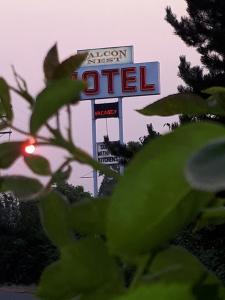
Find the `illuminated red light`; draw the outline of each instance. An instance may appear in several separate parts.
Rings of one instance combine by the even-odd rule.
[[[29,145],[25,146],[25,152],[28,154],[33,154],[35,152],[36,148],[34,145]]]
[[[26,141],[28,142],[25,142],[22,148],[22,150],[24,154],[25,155],[29,155],[33,154],[36,150],[36,142],[34,138],[32,137],[28,140]]]

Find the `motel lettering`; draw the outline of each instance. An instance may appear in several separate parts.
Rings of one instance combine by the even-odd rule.
[[[159,72],[158,63],[144,63],[140,64],[127,64],[107,66],[85,67],[81,68],[72,75],[73,80],[80,79],[88,83],[88,87],[86,89],[82,94],[81,99],[100,99],[118,97],[141,96],[139,95],[158,94],[159,92]]]

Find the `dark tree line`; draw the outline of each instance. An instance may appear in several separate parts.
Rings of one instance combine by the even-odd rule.
[[[195,48],[200,56],[201,66],[193,66],[184,55],[180,55],[180,60],[178,76],[184,81],[184,85],[178,86],[178,91],[182,93],[192,92],[200,95],[204,97],[208,97],[208,95],[204,94],[204,90],[210,87],[217,86],[225,86],[225,45],[224,41],[225,35],[225,2],[222,0],[185,0],[187,5],[187,14],[179,20],[176,15],[172,10],[171,7],[167,7],[166,12],[166,21],[173,27],[174,33],[182,39],[187,46]],[[181,125],[191,121],[196,122],[200,120],[205,120],[218,121],[221,123],[225,124],[225,119],[224,117],[204,115],[202,116],[180,116]]]
[[[29,202],[21,202],[11,193],[1,193],[0,196],[0,268],[0,284],[22,284],[26,285],[33,284],[38,282],[41,274],[47,265],[58,259],[59,254],[57,250],[48,238],[41,224],[38,205],[35,203]],[[61,183],[54,188],[66,197],[71,204],[81,201],[91,199],[90,193],[85,192],[82,186],[74,186],[67,183]]]
[[[166,20],[174,29],[175,34],[179,36],[184,41],[187,46],[194,47],[200,55],[202,66],[192,66],[185,56],[180,56],[179,74],[180,78],[184,81],[185,85],[178,86],[178,90],[181,92],[191,92],[199,94],[205,89],[212,86],[225,86],[225,45],[224,41],[225,33],[225,2],[222,0],[186,0],[187,8],[187,15],[178,20],[175,14],[169,6],[166,10]]]

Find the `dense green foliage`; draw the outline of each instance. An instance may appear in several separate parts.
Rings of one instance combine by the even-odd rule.
[[[201,223],[198,227],[202,230],[194,231],[193,226],[189,226],[178,235],[171,243],[173,244],[180,245],[192,252],[208,269],[216,273],[219,278],[225,283],[225,257],[224,248],[225,242],[223,221],[224,223],[225,208],[219,211],[215,208],[215,213],[212,213],[211,218],[217,225],[206,226],[203,230]],[[188,104],[188,109],[191,109],[192,102],[197,106],[199,100],[204,109],[206,102],[201,97],[197,96],[197,97],[190,94],[185,97],[180,95],[173,99],[172,95],[150,107],[152,109],[161,103],[172,99],[176,105],[176,109],[184,110]],[[108,144],[109,150],[114,151],[115,155],[123,157],[123,158],[127,165],[134,155],[139,151],[143,145],[139,142],[139,147],[133,148],[132,156],[128,151],[124,151],[124,147],[121,147],[116,144],[106,141]],[[99,194],[101,196],[108,196],[112,195],[116,182],[105,177],[100,187]],[[207,176],[208,180],[210,180],[211,166],[204,163],[205,169],[201,170],[201,178],[203,179]],[[147,137],[148,143],[154,139],[154,138],[159,136],[159,133],[150,131]],[[219,175],[219,169],[223,173],[224,166],[223,161],[218,161],[218,165],[216,171],[217,175]],[[218,180],[216,185],[222,184],[221,188],[223,189],[224,182]],[[202,220],[204,226],[208,225],[208,219],[205,222]],[[173,125],[168,124],[170,129],[174,130]],[[125,148],[129,150],[130,143],[128,143]],[[164,104],[163,113],[166,113],[166,108]],[[217,217],[219,212],[221,215],[221,220]],[[140,112],[145,114],[146,108]],[[219,195],[224,197],[224,193],[219,193]],[[208,186],[210,185],[210,181],[208,181]],[[217,157],[217,153],[215,153],[215,157]],[[181,97],[181,104],[179,102]],[[194,163],[193,167],[197,165]],[[210,173],[208,174],[207,169]],[[171,110],[169,114],[170,116]],[[207,218],[209,218],[208,214]]]
[[[200,120],[207,120],[218,121],[224,124],[225,120],[224,115],[220,106],[217,111],[212,105],[211,112],[208,108],[205,110],[206,105],[202,105],[196,107],[201,102],[208,102],[208,96],[203,90],[213,86],[225,87],[225,48],[223,40],[225,33],[225,2],[222,0],[205,0],[201,1],[191,0],[186,0],[187,8],[187,13],[179,20],[170,7],[166,10],[166,20],[173,28],[176,35],[180,37],[187,46],[192,47],[200,54],[201,66],[194,66],[187,60],[185,56],[180,57],[179,71],[178,76],[184,81],[184,85],[179,85],[178,90],[182,93],[195,93],[196,95],[187,94],[186,100],[179,103],[183,106],[179,108],[179,112],[186,113],[179,116],[181,124],[186,124],[190,122],[197,122]],[[184,242],[180,236],[179,241],[183,244],[187,245],[191,250],[195,249],[193,253],[199,257],[209,268],[217,271],[224,280],[225,276],[225,272],[223,267],[225,263],[225,258],[223,254],[224,242],[224,238],[220,233],[222,228],[218,227],[211,227],[207,230],[199,232],[195,234],[189,231],[184,231]],[[205,180],[208,175],[208,183],[210,186],[210,173],[213,172],[211,166],[207,165],[204,170],[201,170],[201,174]],[[215,173],[223,172],[223,162],[219,160]],[[192,108],[192,102],[195,106],[195,109],[198,114],[192,114],[188,115]],[[215,244],[211,242],[213,234],[216,238]],[[217,236],[220,236],[220,243],[218,241]],[[152,107],[152,113],[154,113],[154,107]],[[220,184],[219,178],[216,184]],[[179,97],[174,101],[179,101]],[[223,88],[219,89],[222,93]],[[197,95],[203,96],[203,99]],[[184,104],[186,108],[184,112]],[[166,106],[164,108],[166,113]]]
[[[92,200],[92,197],[90,193],[89,192],[85,192],[83,187],[81,186],[74,186],[70,184],[66,183],[61,183],[56,185],[56,190],[66,197],[69,202],[69,203],[74,204],[79,202],[84,201]]]
[[[179,20],[170,7],[167,8],[166,13],[166,20],[173,28],[176,35],[178,35],[187,46],[195,48],[200,55],[201,65],[192,66],[185,56],[180,56],[180,60],[178,76],[184,81],[185,85],[178,86],[178,91],[182,93],[194,93],[201,96],[205,99],[207,99],[207,95],[203,92],[206,88],[214,86],[225,86],[225,48],[223,40],[225,33],[225,25],[224,21],[225,15],[225,4],[223,0],[204,0],[200,1],[196,0],[185,0],[187,5],[186,14]],[[203,111],[201,115],[188,115],[188,110],[186,115],[180,115],[180,123],[185,124],[190,121],[195,122],[201,120],[206,120],[217,121],[225,123],[224,115],[218,114],[205,115],[204,107],[202,106]]]
[[[38,145],[49,145],[63,148],[67,153],[65,160],[57,170],[53,170],[44,158],[31,156],[28,165],[35,175],[49,171],[49,182],[43,187],[37,180],[18,176],[4,176],[0,182],[0,190],[3,192],[10,188],[14,192],[19,194],[21,201],[33,201],[39,205],[42,225],[51,241],[59,253],[59,259],[46,268],[41,276],[37,294],[43,300],[67,300],[71,299],[88,300],[147,300],[151,299],[170,300],[174,299],[189,300],[225,299],[225,290],[220,281],[212,274],[186,250],[170,247],[170,241],[189,224],[196,224],[196,227],[204,224],[224,221],[223,202],[215,197],[214,192],[221,192],[221,186],[217,185],[218,177],[216,173],[217,159],[223,161],[223,152],[218,141],[223,141],[225,134],[225,128],[219,124],[204,122],[181,127],[144,145],[127,167],[123,176],[93,160],[88,154],[74,144],[71,119],[71,108],[85,84],[78,81],[69,82],[72,71],[79,66],[84,57],[73,56],[60,64],[55,45],[48,53],[44,61],[45,85],[34,102],[25,85],[13,89],[31,106],[30,129],[24,140],[0,145],[0,167],[6,169],[24,152],[18,150],[32,133]],[[118,183],[111,197],[83,201],[71,204],[63,194],[53,190],[53,184],[60,178],[69,177],[70,164],[74,161],[87,164],[109,177],[114,178]],[[219,114],[224,115],[225,107],[225,91],[219,87],[206,91],[211,95],[206,104],[201,101],[187,109],[185,97],[175,96],[160,101],[143,109],[144,114],[165,115],[164,108],[167,114],[184,113],[188,109],[188,114],[196,115],[201,111],[212,113],[212,106]],[[62,132],[59,115],[60,109],[66,107],[68,125],[66,134]],[[6,112],[10,102],[10,88],[5,83],[0,94],[4,95],[3,108]],[[201,175],[203,166],[210,166],[213,170],[210,179],[210,185]],[[43,136],[39,135],[39,130],[45,126],[50,135]],[[50,125],[48,121],[52,117],[56,118],[55,126]],[[15,128],[12,123],[12,119],[8,118],[8,126]],[[225,172],[219,172],[220,181],[225,176]],[[66,82],[67,90],[62,86],[62,82]],[[50,110],[46,114],[46,101]],[[208,143],[214,151],[208,151]],[[127,269],[133,270],[127,277]],[[80,234],[79,239],[76,238],[76,233]],[[25,182],[29,182],[24,190]],[[212,153],[216,153],[216,160]],[[179,106],[176,98],[179,97]]]
[[[183,16],[179,21],[174,13],[173,14],[171,7],[167,8],[166,20],[171,24],[175,32],[187,45],[195,48],[200,55],[201,59],[202,67],[198,66],[192,67],[190,62],[188,62],[184,56],[180,56],[179,75],[187,86],[179,86],[179,92],[191,92],[199,94],[203,90],[212,86],[224,86],[225,82],[225,46],[223,42],[225,34],[225,25],[224,21],[225,17],[225,2],[222,0],[185,0],[187,5],[187,16]]]
[[[219,225],[215,225],[205,226],[200,230],[194,231],[193,225],[186,228],[182,233],[177,236],[173,242],[174,244],[179,245],[187,249],[201,261],[205,266],[205,267],[213,272],[221,279],[224,285],[225,279],[225,255],[224,251],[225,243],[224,235],[225,225],[223,224]],[[224,217],[222,222],[224,223]]]

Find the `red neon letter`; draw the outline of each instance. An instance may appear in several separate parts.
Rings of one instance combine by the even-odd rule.
[[[122,92],[136,92],[137,89],[136,86],[129,86],[129,83],[135,83],[136,81],[136,76],[128,76],[132,73],[136,73],[136,67],[129,67],[127,68],[123,68],[121,71],[122,88]]]
[[[147,74],[146,73],[146,68],[145,66],[141,66],[140,69],[140,90],[143,91],[154,91],[155,89],[155,85],[153,84],[148,84],[146,81]]]
[[[84,92],[86,95],[90,96],[95,95],[99,93],[99,81],[100,83],[99,77],[99,73],[96,71],[85,71],[82,76],[82,78],[84,81],[88,81],[88,78],[91,77],[93,78],[93,88],[86,88]]]
[[[102,75],[107,77],[108,87],[108,93],[112,94],[113,92],[114,94],[114,86],[113,82],[114,76],[119,74],[119,69],[105,69],[107,70],[102,70],[101,75],[102,73]]]

